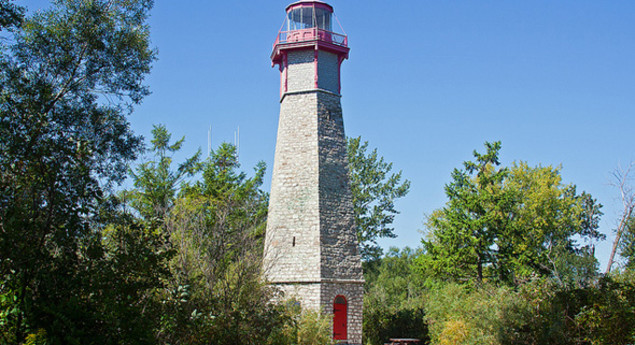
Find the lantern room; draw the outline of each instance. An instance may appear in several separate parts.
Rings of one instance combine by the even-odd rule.
[[[304,0],[290,4],[286,9],[287,15],[274,44],[274,48],[271,56],[273,65],[281,65],[285,50],[302,48],[313,47],[317,50],[322,49],[336,53],[344,58],[348,58],[348,44],[347,37],[344,33],[335,16],[332,6],[321,1],[315,0]],[[336,21],[338,30],[333,29],[334,20]]]
[[[317,28],[328,31],[332,31],[331,19],[333,13],[333,9],[330,5],[320,2],[313,1],[311,2],[306,1],[292,4],[287,7],[287,31],[291,31],[308,29],[316,27]]]

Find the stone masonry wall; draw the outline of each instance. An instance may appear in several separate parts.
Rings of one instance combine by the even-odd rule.
[[[318,92],[317,97],[318,106],[319,170],[319,190],[321,245],[321,278],[363,280],[361,261],[354,226],[354,219],[352,199],[349,183],[347,151],[340,100],[339,96],[328,93]]]
[[[284,78],[287,78],[287,92],[294,92],[311,90],[315,90],[315,51],[311,48],[301,50],[293,51],[288,52],[287,61],[288,65],[283,73],[281,73],[282,83],[284,83]],[[339,93],[339,64],[337,55],[330,52],[320,50],[318,53],[318,88],[335,93]]]
[[[300,302],[302,308],[306,308],[317,311],[321,306],[321,299],[320,299],[322,287],[320,283],[305,283],[301,284],[282,284],[276,285],[284,294],[284,299],[289,299],[294,298]]]
[[[322,303],[322,310],[326,313],[332,313],[334,300],[339,295],[344,296],[347,301],[347,323],[348,343],[353,344],[362,344],[362,325],[363,303],[363,283],[324,283],[321,285]]]
[[[335,93],[339,93],[339,64],[337,55],[329,52],[323,51],[319,51],[318,60],[318,85],[320,89],[327,90]]]
[[[265,243],[264,270],[267,278],[272,282],[318,281],[320,277],[319,187],[319,166],[317,116],[317,105],[315,93],[289,95],[281,105],[280,115],[273,172]]]
[[[340,99],[338,95],[320,91],[287,94],[281,104],[280,116],[265,245],[265,268],[267,278],[284,292],[286,298],[297,298],[305,308],[317,309],[320,305],[325,313],[332,313],[334,300],[337,295],[343,295],[347,301],[347,326],[349,343],[361,344],[362,319],[363,277],[359,252],[354,229],[354,221],[348,174],[346,147]]]
[[[275,284],[284,294],[283,299],[289,299],[294,298],[300,301],[302,308],[314,310],[320,310],[327,315],[333,313],[334,301],[337,296],[344,296],[347,302],[347,331],[348,337],[347,342],[351,344],[362,344],[363,282],[351,283],[331,281],[331,282],[326,281],[319,283]]]
[[[314,62],[315,52],[312,48],[307,49],[290,51],[287,56],[287,61],[288,65],[287,70],[287,82],[288,92],[312,90],[315,89],[315,66]]]

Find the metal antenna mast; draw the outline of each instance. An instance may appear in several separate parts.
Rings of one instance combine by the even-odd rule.
[[[212,156],[211,155],[212,147],[212,126],[210,125],[208,132],[208,157]]]

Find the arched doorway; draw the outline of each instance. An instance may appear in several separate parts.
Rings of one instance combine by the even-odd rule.
[[[343,295],[337,295],[334,301],[333,308],[333,340],[347,340],[347,301]]]

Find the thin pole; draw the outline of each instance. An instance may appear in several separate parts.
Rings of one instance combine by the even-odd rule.
[[[212,126],[210,125],[208,132],[208,157],[211,157],[212,145]]]

